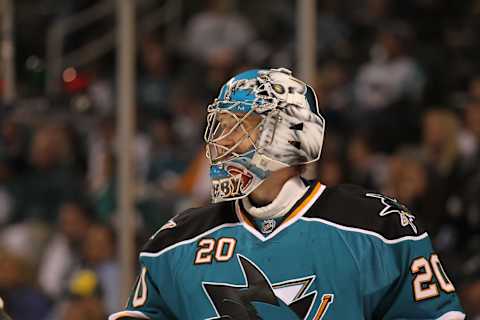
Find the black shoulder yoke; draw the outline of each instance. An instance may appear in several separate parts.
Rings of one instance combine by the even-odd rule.
[[[406,236],[418,236],[426,231],[417,223],[415,215],[409,211],[408,208],[395,199],[373,191],[369,191],[354,185],[338,185],[340,186],[326,188],[323,193],[306,215],[307,218],[319,218],[342,226],[356,228],[377,233],[389,240],[397,239]]]
[[[226,223],[234,223],[239,222],[234,210],[234,201],[210,205],[205,207],[189,209],[179,214],[174,217],[157,231],[147,242],[144,246],[141,252],[156,253],[176,243],[193,238],[209,230]]]

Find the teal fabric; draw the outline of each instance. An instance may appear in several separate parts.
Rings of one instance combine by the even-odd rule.
[[[152,319],[214,319],[219,317],[212,301],[205,288],[205,284],[222,285],[247,290],[247,280],[241,266],[240,259],[247,259],[261,271],[273,288],[280,290],[281,285],[288,286],[303,279],[313,279],[312,283],[297,299],[310,294],[315,296],[305,319],[314,319],[325,295],[333,294],[333,301],[328,306],[322,319],[435,319],[449,311],[462,311],[457,294],[440,291],[439,296],[416,303],[412,293],[413,275],[410,270],[411,262],[420,256],[429,259],[433,252],[429,238],[388,243],[375,234],[352,231],[311,219],[302,218],[265,242],[258,238],[240,224],[223,227],[198,239],[187,240],[155,254],[141,254],[140,262],[148,271],[148,298],[142,307],[133,307],[131,298],[127,309],[141,311]],[[208,238],[217,243],[223,238],[236,239],[233,254],[228,261],[217,261],[213,255],[210,263],[194,264],[199,252],[199,240]],[[256,312],[261,319],[300,319],[289,306],[291,301],[279,300],[278,305],[253,301]],[[292,293],[299,289],[292,285],[288,288]],[[226,250],[222,250],[221,254],[226,255]]]
[[[280,218],[270,219],[253,219],[254,222],[257,228],[262,234],[267,235],[274,231],[282,222],[284,219],[284,217],[278,217]],[[270,224],[271,224],[270,220],[271,220],[275,221],[272,228],[267,228],[268,232],[265,232],[264,225],[265,223]]]

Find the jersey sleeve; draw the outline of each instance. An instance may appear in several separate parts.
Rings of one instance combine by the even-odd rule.
[[[182,298],[182,293],[176,281],[179,270],[179,264],[182,260],[181,249],[177,250],[182,242],[191,239],[216,226],[238,221],[232,203],[225,202],[200,208],[189,209],[175,216],[164,225],[146,242],[140,253],[140,263],[141,269],[136,283],[132,291],[127,305],[124,310],[110,316],[108,320],[145,319],[157,320],[172,319],[186,319],[185,311],[188,307],[188,301]]]
[[[173,295],[173,285],[166,261],[161,261],[164,259],[157,259],[140,257],[140,261],[141,269],[134,287],[131,292],[126,306],[123,311],[113,314],[109,318],[109,320],[146,319],[156,320],[177,319],[170,305],[175,298]]]
[[[422,223],[407,207],[394,198],[353,185],[340,185],[336,187],[327,188],[311,216],[315,218],[317,216],[334,224],[341,230],[348,231],[342,234],[342,241],[348,244],[359,272],[358,283],[363,306],[364,318],[368,319],[403,320],[424,320],[428,319],[457,320],[464,319],[465,315],[461,306],[453,284],[442,266],[439,256],[433,250],[429,236]]]
[[[386,283],[391,283],[378,293],[382,295],[378,299],[374,313],[374,319],[429,319],[458,320],[465,319],[465,315],[461,306],[453,284],[444,269],[438,256],[433,250],[430,239],[425,232],[423,236],[396,242],[384,243],[380,253],[386,261],[380,266],[373,267],[374,271],[379,273]]]

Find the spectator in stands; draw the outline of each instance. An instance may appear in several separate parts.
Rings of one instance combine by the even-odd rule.
[[[324,113],[329,123],[329,130],[339,131],[346,135],[352,126],[349,122],[349,120],[352,109],[353,89],[351,77],[346,64],[335,60],[329,60],[321,65],[317,74],[315,84],[315,90],[320,107]]]
[[[16,119],[7,116],[0,121],[0,225],[16,220],[15,213],[15,198],[18,194],[16,176],[24,174],[27,166],[26,161],[26,154],[28,149],[27,144],[27,131],[25,127],[20,125]]]
[[[106,313],[103,300],[104,295],[101,288],[101,285],[97,276],[92,270],[86,269],[82,269],[75,273],[69,282],[67,294],[63,301],[52,316],[53,320],[101,320],[106,319]]]
[[[69,200],[62,203],[60,207],[58,217],[56,229],[53,233],[46,246],[40,263],[38,277],[39,283],[42,289],[54,300],[61,298],[65,291],[65,283],[73,268],[77,264],[81,257],[81,247],[91,222],[92,214],[89,208],[83,202],[76,200]]]
[[[109,68],[108,61],[99,61],[88,69],[88,76],[89,84],[87,89],[86,87],[86,92],[91,101],[93,112],[96,115],[105,117],[115,112],[114,107],[114,82],[113,75],[105,69]],[[104,59],[108,60],[108,57]]]
[[[11,163],[6,159],[6,155],[2,154],[2,151],[0,151],[0,226],[8,223],[11,218],[14,204],[13,202],[14,200],[11,188],[13,180],[14,173],[11,167]]]
[[[114,118],[109,117],[99,119],[88,137],[88,163],[87,186],[89,192],[95,195],[100,193],[107,188],[108,185],[113,174],[114,167],[113,158],[114,150],[115,128]]]
[[[385,183],[387,167],[385,158],[373,151],[367,137],[360,133],[354,133],[353,138],[348,141],[346,146],[347,168],[346,176],[348,176],[348,181],[355,184],[361,185],[367,188],[380,189]]]
[[[26,161],[26,155],[28,152],[28,139],[27,128],[19,123],[13,116],[9,117],[7,115],[0,123],[0,153],[5,161],[7,161],[13,171],[19,174],[23,174],[27,166]]]
[[[334,0],[318,2],[319,12],[316,18],[317,37],[316,42],[316,49],[317,59],[324,59],[329,56],[348,57],[351,55],[351,51],[349,39],[351,32],[348,22],[341,17],[342,9],[341,2]]]
[[[103,223],[111,223],[111,217],[114,212],[116,200],[116,159],[117,149],[123,148],[116,138],[115,123],[113,117],[106,117],[97,121],[95,129],[89,132],[88,141],[88,173],[87,177],[88,185],[88,191],[94,202],[98,217]],[[134,152],[135,174],[138,183],[141,187],[146,180],[148,170],[150,163],[150,137],[139,130],[136,134],[132,147]]]
[[[174,117],[173,126],[174,136],[177,143],[176,146],[178,150],[181,154],[180,158],[185,161],[186,160],[191,161],[192,150],[203,146],[203,126],[204,121],[203,116],[204,109],[208,103],[203,98],[195,89],[196,84],[189,81],[185,83],[181,82],[176,84],[175,88],[172,92],[171,101],[171,106]]]
[[[192,159],[188,165],[188,167],[178,181],[176,186],[176,190],[180,196],[187,196],[191,201],[188,206],[201,206],[209,203],[211,194],[210,193],[208,181],[210,181],[209,170],[208,171],[209,164],[205,156],[205,150],[201,147],[192,157]]]
[[[113,313],[118,307],[118,302],[120,298],[120,290],[118,281],[120,274],[119,264],[115,258],[115,240],[113,230],[105,225],[95,224],[90,227],[85,235],[82,247],[82,254],[85,266],[92,270],[95,274],[97,278],[104,297],[105,307],[107,313]]]
[[[403,22],[394,22],[381,27],[377,33],[377,37],[376,41],[371,49],[371,60],[366,64],[361,67],[357,76],[355,87],[355,101],[358,107],[362,110],[378,110],[387,108],[401,101],[413,103],[418,102],[421,97],[424,81],[424,77],[415,60],[408,52],[409,41],[412,41],[412,32],[407,24]]]
[[[158,117],[168,113],[168,104],[171,76],[169,73],[169,67],[170,65],[168,55],[164,46],[159,38],[153,34],[149,34],[142,39],[140,52],[141,60],[138,84],[138,103],[141,111],[145,113],[145,120],[148,120],[152,116]]]
[[[480,281],[478,280],[480,277],[480,273],[479,275],[477,271],[477,274],[471,278],[469,282],[465,282],[465,286],[461,287],[460,294],[460,298],[462,302],[462,306],[463,306],[466,313],[469,317],[468,319],[472,319],[475,320],[480,319],[480,304],[478,303],[480,296]]]
[[[426,207],[424,211],[430,224],[430,230],[434,236],[438,230],[438,227],[451,217],[455,215],[454,208],[448,205],[449,201],[455,197],[462,189],[464,182],[461,176],[461,157],[459,151],[458,139],[460,126],[459,120],[455,114],[448,110],[441,109],[439,110],[434,109],[426,112],[423,118],[423,128],[422,143],[423,155],[426,162],[426,166],[428,182],[428,188],[425,194],[425,201]]]
[[[413,35],[408,24],[401,22],[392,22],[381,27],[377,33],[376,41],[371,49],[371,61],[361,66],[356,78],[354,88],[354,100],[357,111],[357,116],[353,122],[358,126],[371,130],[378,139],[379,147],[389,152],[400,143],[405,142],[410,136],[410,131],[415,127],[416,107],[421,99],[425,80],[423,74],[415,60],[409,53],[409,47],[413,40]]]
[[[469,88],[468,92],[471,98],[477,100],[475,99],[480,99],[480,75],[475,75],[471,80],[469,84]]]
[[[72,298],[66,303],[64,307],[63,316],[60,320],[102,320],[106,319],[106,313],[104,310],[101,299],[95,296],[91,297],[86,297]]]
[[[470,150],[466,151],[465,157],[472,159],[470,161],[472,164],[480,159],[480,97],[470,99],[467,103],[464,112],[464,116],[465,130],[471,145]]]
[[[50,308],[50,304],[47,298],[39,290],[35,288],[35,284],[33,270],[33,266],[28,263],[28,261],[23,258],[3,249],[0,249],[0,293],[5,303],[5,307],[8,311],[12,319],[21,320],[41,320],[46,318]]]
[[[464,166],[460,172],[463,184],[460,187],[460,193],[458,196],[462,215],[456,219],[461,221],[458,223],[462,237],[460,237],[457,249],[461,247],[468,257],[468,261],[472,261],[464,266],[477,264],[475,268],[472,266],[470,272],[464,273],[471,273],[480,274],[480,258],[479,254],[480,250],[480,182],[480,100],[476,99],[472,99],[468,104],[465,110],[465,129],[472,135],[475,146],[474,152],[468,155],[463,163]]]
[[[24,175],[17,178],[19,192],[16,198],[15,219],[19,220],[27,218],[41,220],[48,222],[52,222],[56,220],[56,213],[61,202],[67,198],[79,194],[82,184],[82,180],[80,174],[75,170],[74,161],[75,161],[72,142],[67,130],[62,126],[54,124],[48,124],[40,127],[36,130],[32,139],[29,157],[29,171]]]
[[[150,135],[152,140],[151,147],[151,153],[152,155],[148,172],[148,180],[163,188],[168,188],[169,184],[172,190],[176,178],[185,168],[186,164],[181,161],[178,156],[177,151],[178,148],[175,143],[172,117],[163,117],[151,121],[150,128]]]
[[[417,148],[413,147],[406,147],[398,150],[388,161],[388,177],[383,188],[385,193],[393,196],[411,209],[414,214],[423,219],[424,214],[422,201],[427,188],[427,175],[421,154]]]
[[[353,2],[346,4],[350,7],[347,13],[353,15],[350,19],[355,23],[357,27],[361,27],[370,33],[376,29],[390,17],[392,13],[392,0],[362,0],[360,1]]]
[[[211,66],[231,66],[241,50],[255,38],[255,33],[247,19],[234,11],[235,2],[232,0],[209,0],[205,10],[193,16],[186,26],[185,40],[186,50],[192,59],[205,63]]]
[[[458,135],[460,127],[459,120],[455,114],[447,110],[430,110],[423,116],[423,145],[426,159],[429,167],[440,175],[443,176],[447,176],[454,168],[458,159]]]
[[[479,152],[480,136],[480,99],[473,98],[469,98],[464,103],[462,111],[463,121],[461,130],[459,134],[459,151],[462,157],[465,171],[474,170],[477,165],[478,157],[480,156]]]

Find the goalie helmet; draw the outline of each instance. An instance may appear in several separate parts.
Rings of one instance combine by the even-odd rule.
[[[312,88],[294,77],[289,69],[251,70],[238,74],[223,85],[217,98],[207,108],[207,125],[204,137],[206,144],[206,155],[210,162],[211,194],[213,203],[242,198],[251,193],[273,172],[286,167],[307,164],[319,159],[324,137],[325,121],[319,110],[316,97]]]

